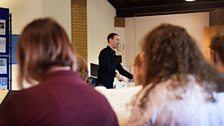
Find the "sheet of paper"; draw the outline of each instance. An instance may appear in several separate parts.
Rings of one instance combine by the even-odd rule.
[[[2,37],[0,37],[0,53],[6,53],[6,38]]]
[[[7,74],[7,59],[5,58],[0,58],[0,74]]]
[[[0,35],[5,35],[6,31],[6,21],[1,19],[0,20]]]
[[[0,89],[7,89],[8,80],[7,77],[0,77]]]

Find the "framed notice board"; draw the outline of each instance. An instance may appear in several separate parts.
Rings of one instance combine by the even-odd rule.
[[[9,21],[10,17],[9,13],[9,9],[5,8],[0,8],[0,89],[10,89],[11,85],[10,81],[11,69],[10,70],[11,62],[10,63],[11,56],[10,44],[10,40]]]

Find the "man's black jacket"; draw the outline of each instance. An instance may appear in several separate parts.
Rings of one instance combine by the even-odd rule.
[[[113,86],[114,78],[116,74],[115,70],[117,69],[119,72],[119,73],[128,78],[131,79],[133,78],[133,75],[128,72],[123,68],[119,62],[116,57],[116,52],[108,46],[106,48],[102,49],[100,53],[98,58],[99,60],[99,67],[97,79],[97,85],[102,85],[106,87],[107,88],[113,88]]]

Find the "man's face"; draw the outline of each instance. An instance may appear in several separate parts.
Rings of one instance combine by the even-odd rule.
[[[116,49],[118,45],[120,42],[120,36],[116,35],[112,38],[114,39],[109,39],[109,43],[113,49]]]

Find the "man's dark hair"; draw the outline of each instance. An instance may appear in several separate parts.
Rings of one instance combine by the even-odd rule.
[[[118,36],[120,36],[116,33],[111,33],[107,36],[107,40],[109,43],[109,39],[113,39],[113,37],[117,35]]]

